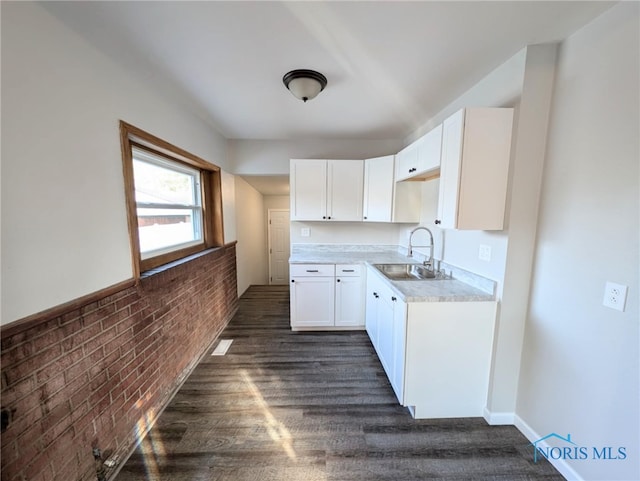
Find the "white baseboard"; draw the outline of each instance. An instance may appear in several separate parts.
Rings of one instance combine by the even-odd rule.
[[[582,477],[577,473],[574,470],[564,459],[547,459],[560,473],[567,481],[584,481]],[[517,415],[515,415],[515,425],[520,432],[532,443],[542,437],[539,433],[535,432],[528,424]],[[545,440],[539,443],[542,448],[549,447]],[[532,454],[533,452],[533,446],[532,448]]]
[[[511,412],[491,412],[485,405],[483,412],[483,416],[489,425],[515,425],[515,414]]]

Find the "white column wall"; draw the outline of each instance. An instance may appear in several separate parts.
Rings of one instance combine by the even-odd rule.
[[[638,2],[622,2],[567,39],[560,48],[540,209],[537,245],[529,312],[526,327],[518,393],[517,412],[520,427],[532,436],[541,437],[553,432],[571,436],[576,445],[588,447],[588,459],[562,462],[558,464],[569,479],[602,480],[640,480],[640,411],[639,254],[640,64],[640,10]],[[625,312],[614,311],[602,305],[606,280],[630,286]],[[593,460],[592,447],[603,447],[626,448],[627,460]]]
[[[237,242],[236,252],[237,258],[237,287],[239,296],[243,294],[249,286],[268,284],[268,274],[266,248],[267,243],[266,230],[266,217],[264,213],[264,196],[239,176],[235,176],[235,191]]]

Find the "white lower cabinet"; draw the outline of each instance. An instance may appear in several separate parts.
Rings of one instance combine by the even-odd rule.
[[[365,321],[366,329],[387,376],[400,403],[403,403],[404,392],[405,348],[405,331],[406,303],[399,299],[392,289],[372,271],[368,271],[367,276],[366,305]]]
[[[468,417],[483,416],[483,410],[486,405],[496,306],[496,302],[414,302],[406,303],[399,299],[391,287],[370,268],[367,277],[366,304],[366,329],[400,404],[408,407],[415,418]]]
[[[357,327],[362,328],[364,324],[364,288],[360,265],[335,265],[335,326],[340,327]]]
[[[290,286],[291,326],[293,330],[360,329],[364,328],[364,286],[362,280],[362,266],[357,264],[353,265],[339,264],[291,264],[290,269],[291,282]]]
[[[290,289],[291,321],[292,326],[301,327],[321,327],[334,326],[334,301],[335,297],[334,280],[334,265],[292,265],[290,269],[291,279]]]

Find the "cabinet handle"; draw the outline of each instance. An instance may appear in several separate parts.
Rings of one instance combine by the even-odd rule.
[[[441,224],[441,221],[437,219],[435,221],[436,226],[437,225]]]
[[[342,269],[342,272],[355,272],[355,270],[353,269]]]
[[[306,272],[312,273],[316,273],[320,271],[318,270],[306,270]]]
[[[376,292],[373,292],[373,296],[376,298],[380,297],[379,296]]]
[[[394,295],[393,297],[392,295],[391,300],[395,302],[396,300],[397,302],[397,299]]]

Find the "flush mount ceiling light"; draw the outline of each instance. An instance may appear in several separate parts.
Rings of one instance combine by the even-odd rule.
[[[305,102],[316,97],[327,85],[327,80],[325,76],[318,72],[311,70],[301,69],[291,71],[284,75],[283,80],[284,85],[288,88],[295,97]]]

